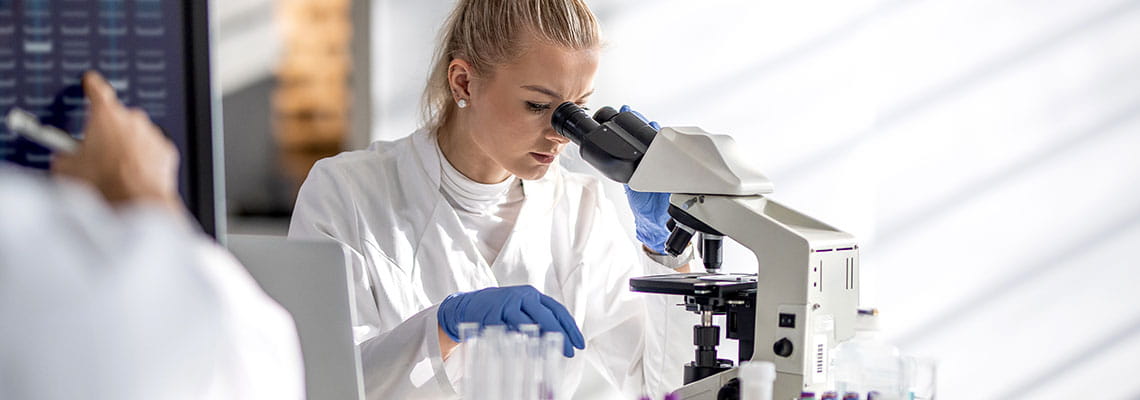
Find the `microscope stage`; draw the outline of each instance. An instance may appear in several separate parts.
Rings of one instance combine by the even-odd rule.
[[[734,297],[739,294],[755,291],[757,285],[756,280],[757,274],[719,274],[697,273],[686,273],[649,276],[630,279],[631,290],[635,292],[707,297]]]

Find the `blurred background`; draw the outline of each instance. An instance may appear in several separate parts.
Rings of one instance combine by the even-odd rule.
[[[644,2],[592,0],[607,41],[592,106],[629,104],[663,125],[697,125],[710,132],[732,134],[776,184],[775,199],[861,238],[862,306],[879,308],[887,337],[907,353],[938,359],[940,396],[950,399],[1070,398],[1090,395],[1111,399],[1140,398],[1140,306],[1140,268],[1129,254],[1140,246],[1140,16],[1140,0],[1035,1],[862,0],[824,2],[677,0]],[[418,105],[438,29],[454,2],[447,0],[228,0],[215,2],[219,24],[218,77],[223,92],[227,190],[231,232],[284,235],[297,188],[315,159],[410,134],[419,126]],[[728,248],[725,264],[730,271],[755,271],[756,261],[740,247]],[[609,186],[614,202],[626,210],[619,186]],[[565,157],[569,168],[586,170],[571,157]]]

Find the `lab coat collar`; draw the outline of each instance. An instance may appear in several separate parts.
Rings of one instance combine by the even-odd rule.
[[[433,142],[436,135],[429,129],[423,128],[412,134],[412,142],[413,148],[421,161],[420,165],[427,176],[429,182],[434,183],[434,187],[438,188],[441,179],[440,160],[438,154],[434,149],[439,145]]]
[[[544,176],[536,180],[522,180],[523,192],[525,200],[514,229],[515,232],[532,228],[532,221],[546,219],[541,217],[552,215],[553,209],[557,202],[556,200],[562,192],[562,171],[559,163],[555,162],[551,164],[550,168]],[[425,127],[413,133],[412,140],[413,147],[421,162],[419,163],[428,179],[429,187],[436,189],[440,187],[442,176],[440,155],[437,151],[436,133]],[[438,195],[438,189],[436,195],[437,200],[442,200],[442,196]],[[510,241],[503,246],[505,250]]]
[[[464,254],[463,258],[468,260],[477,267],[474,271],[451,271],[485,282],[477,286],[492,286],[518,284],[525,281],[528,269],[547,267],[551,261],[549,238],[558,198],[563,191],[560,166],[555,162],[542,178],[535,180],[523,180],[524,201],[514,227],[499,254],[489,265],[480,254],[471,238],[462,238],[459,251]],[[447,232],[461,232],[461,223],[456,213],[439,192],[442,176],[440,154],[436,151],[435,134],[426,128],[413,133],[412,145],[428,184],[422,186],[430,189],[435,208],[433,217],[429,218],[437,227],[426,226],[427,234],[421,240],[444,240]],[[474,289],[459,287],[458,291]]]

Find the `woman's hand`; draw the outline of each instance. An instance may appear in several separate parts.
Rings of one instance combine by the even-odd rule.
[[[649,250],[658,254],[665,254],[665,244],[670,232],[666,226],[670,218],[668,211],[670,194],[666,193],[644,192],[638,192],[625,185],[627,200],[634,214],[637,239]]]
[[[667,212],[669,207],[669,193],[638,192],[625,185],[625,190],[629,204],[634,214],[637,238],[646,248],[658,254],[665,254],[665,243],[670,233],[666,226],[670,217]],[[623,105],[619,112],[630,112],[647,123],[656,130],[660,130],[660,125],[654,121],[649,121],[641,114],[627,105]]]
[[[646,253],[651,253],[657,256],[662,256],[666,254],[665,244],[670,234],[667,223],[671,217],[668,214],[670,193],[638,192],[625,185],[627,199],[634,214],[637,239],[643,244]],[[649,121],[641,114],[627,105],[623,105],[618,112],[630,112],[657,130],[662,129],[656,121]],[[681,273],[687,273],[691,271],[689,262],[673,269]]]
[[[441,354],[441,359],[447,360],[459,344],[457,341],[451,339],[447,334],[441,327],[437,327],[437,333],[440,346]]]
[[[529,284],[524,286],[494,287],[472,292],[459,293],[449,296],[440,304],[437,315],[440,329],[451,342],[460,343],[458,325],[465,322],[476,322],[483,326],[504,325],[511,329],[517,329],[518,325],[531,324],[538,324],[542,333],[553,331],[562,333],[564,338],[564,356],[573,358],[574,348],[585,349],[585,341],[571,314],[565,307],[552,298],[543,294]],[[441,350],[449,355],[450,351],[441,338]]]

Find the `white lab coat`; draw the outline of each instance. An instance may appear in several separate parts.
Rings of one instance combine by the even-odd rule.
[[[303,399],[303,374],[296,331],[288,314],[267,296],[233,258],[179,216],[143,205],[112,210],[88,187],[51,181],[0,165],[0,399]]]
[[[354,331],[362,354],[366,392],[369,398],[453,398],[460,392],[460,369],[454,357],[444,363],[439,352],[436,315],[438,304],[449,294],[488,287],[530,284],[567,306],[586,338],[587,348],[568,363],[565,389],[573,392],[588,360],[612,384],[632,396],[643,392],[658,395],[682,384],[682,364],[692,357],[691,331],[696,317],[675,306],[678,298],[631,293],[628,278],[673,271],[649,260],[623,230],[610,203],[604,198],[598,178],[567,172],[554,164],[543,179],[523,182],[525,200],[513,230],[495,261],[489,266],[465,232],[457,214],[440,193],[440,161],[431,132],[422,130],[395,142],[376,142],[364,151],[349,152],[317,162],[300,190],[290,229],[290,238],[331,238],[353,249],[356,310]]]

